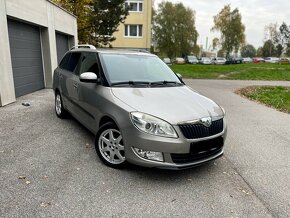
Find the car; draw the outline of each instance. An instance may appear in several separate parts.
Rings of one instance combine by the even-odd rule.
[[[253,61],[253,59],[249,57],[245,57],[243,58],[242,59],[243,63],[252,63]]]
[[[212,64],[211,59],[207,57],[202,57],[199,62],[200,64],[204,64],[207,65]]]
[[[186,63],[185,59],[180,57],[176,57],[174,60],[174,63],[177,64],[185,64]]]
[[[168,64],[166,65],[171,65],[172,63],[170,59],[171,58],[163,58],[164,63]]]
[[[199,62],[196,56],[191,55],[186,57],[186,62],[189,64],[197,64]]]
[[[222,156],[227,131],[227,127],[224,109],[212,100],[198,93],[184,83],[181,76],[175,73],[160,59],[156,55],[140,51],[113,49],[96,49],[92,47],[78,46],[67,52],[54,72],[53,77],[53,88],[55,96],[55,112],[57,117],[66,118],[71,115],[95,135],[95,147],[97,155],[105,165],[115,168],[123,168],[129,163],[151,168],[174,169],[183,169],[199,165],[213,160]]]
[[[255,57],[254,59],[253,57],[253,62],[256,63],[264,63],[265,61],[263,58],[259,57]]]
[[[217,58],[213,58],[212,63],[217,65],[221,65],[225,64],[226,60],[225,58],[219,57],[215,57]]]
[[[243,59],[238,57],[234,58],[236,57],[231,57],[227,59],[225,63],[226,64],[242,64],[243,63]]]
[[[290,62],[290,58],[280,58],[279,63],[284,64],[289,64]]]
[[[279,63],[280,59],[276,57],[269,57],[265,58],[265,63]]]

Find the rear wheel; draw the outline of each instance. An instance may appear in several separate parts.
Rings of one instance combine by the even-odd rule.
[[[55,97],[55,111],[57,116],[62,119],[67,117],[68,113],[64,108],[63,106],[63,102],[61,96],[59,92],[56,92]]]
[[[122,134],[121,133],[115,124],[110,122],[103,125],[98,132],[96,136],[95,143],[96,152],[103,163],[110,167],[117,168],[123,168],[126,164],[125,152]]]

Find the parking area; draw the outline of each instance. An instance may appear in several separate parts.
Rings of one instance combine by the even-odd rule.
[[[187,85],[214,100],[225,108],[227,112],[228,128],[228,136],[225,146],[225,155],[221,158],[210,163],[191,169],[180,171],[172,171],[144,168],[132,166],[122,170],[111,169],[103,165],[96,155],[94,148],[94,136],[72,118],[64,120],[57,119],[54,110],[54,98],[52,90],[46,89],[18,98],[17,102],[0,109],[0,182],[1,186],[0,199],[0,217],[149,217],[287,217],[290,213],[290,198],[289,194],[290,186],[289,160],[290,152],[290,115],[275,110],[245,99],[233,93],[235,89],[249,85],[285,85],[290,86],[290,82],[236,81],[210,80],[186,80]],[[21,104],[28,101],[31,105],[26,107]]]

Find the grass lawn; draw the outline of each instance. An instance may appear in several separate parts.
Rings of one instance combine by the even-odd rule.
[[[260,86],[262,87],[250,86],[252,87],[248,87],[238,90],[237,93],[242,95],[252,100],[254,100],[262,103],[271,107],[273,107],[281,111],[285,112],[290,113],[290,87],[274,86]]]
[[[208,79],[223,79],[246,80],[281,80],[290,81],[290,64],[283,65],[281,64],[247,64],[225,65],[202,65],[198,64],[194,65],[185,64],[183,65],[172,65],[170,66],[173,71],[181,74],[185,78]]]

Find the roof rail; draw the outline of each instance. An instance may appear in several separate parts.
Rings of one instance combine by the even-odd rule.
[[[74,46],[71,48],[71,50],[79,48],[83,48],[96,49],[96,47],[92,45],[86,44],[82,44]]]
[[[150,53],[148,50],[144,49],[128,49],[132,51],[133,51],[146,53]]]

